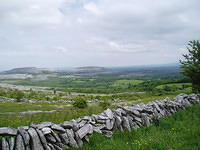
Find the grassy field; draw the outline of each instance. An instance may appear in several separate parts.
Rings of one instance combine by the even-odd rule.
[[[66,103],[51,103],[53,104],[45,103],[32,103],[34,104],[28,103],[0,103],[0,127],[6,126],[13,127],[28,125],[31,123],[37,124],[43,121],[50,121],[54,123],[59,123],[63,122],[67,120],[75,119],[82,116],[96,114],[104,111],[105,108],[103,108],[97,103],[87,107],[88,108],[81,109],[75,108],[72,106],[66,106],[65,107]],[[142,103],[140,102],[146,103],[150,101],[159,100],[161,100],[167,97],[168,97],[172,99],[177,95],[165,95],[157,96],[149,94],[138,94],[134,95],[131,95],[136,99],[129,100],[129,102],[134,103]],[[48,113],[28,114],[21,114],[21,112],[32,111],[51,111],[54,110],[57,112]],[[115,106],[117,105],[112,105],[108,107],[112,109],[117,107]]]
[[[200,148],[200,105],[195,105],[197,106],[189,107],[185,110],[187,111],[181,110],[175,114],[170,117],[161,119],[159,126],[152,125],[149,127],[142,127],[136,131],[134,129],[130,132],[127,131],[121,132],[118,131],[114,132],[114,136],[110,139],[107,138],[102,135],[98,134],[94,134],[90,139],[90,144],[85,143],[82,150],[199,150]]]
[[[103,108],[102,108],[97,105],[91,106],[84,109],[80,109],[72,107],[62,107],[62,104],[45,104],[37,103],[32,104],[28,103],[4,103],[0,104],[0,127],[4,127],[6,126],[16,128],[16,127],[30,125],[31,123],[38,124],[41,122],[46,121],[50,121],[57,124],[65,121],[68,120],[76,119],[81,116],[90,115],[99,113],[103,111]],[[49,113],[28,114],[21,114],[21,112],[32,111],[39,111],[37,110],[46,111],[56,110],[55,112]],[[65,104],[63,104],[63,105],[67,105]]]
[[[143,82],[143,80],[127,79],[116,78],[112,77],[102,78],[77,78],[71,77],[73,78],[54,77],[50,77],[45,80],[41,80],[23,79],[1,79],[0,82],[5,83],[13,84],[15,85],[34,86],[44,87],[55,88],[59,89],[63,91],[69,92],[73,92],[92,93],[112,93],[121,92],[130,91],[130,86],[134,86],[138,84]]]
[[[182,79],[168,79],[164,80],[156,79],[149,79],[125,78],[113,77],[85,78],[87,77],[81,78],[76,77],[78,78],[73,77],[69,78],[59,77],[50,77],[45,80],[22,79],[1,79],[0,82],[3,83],[7,83],[17,85],[34,86],[45,87],[49,87],[50,89],[55,88],[62,91],[68,92],[89,93],[119,93],[123,92],[142,91],[151,91],[156,89],[161,90],[170,90],[175,91],[175,90],[183,88],[183,84],[186,88],[191,87],[191,85],[187,83],[183,83]]]

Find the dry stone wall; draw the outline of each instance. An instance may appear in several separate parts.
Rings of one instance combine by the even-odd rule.
[[[72,147],[82,147],[84,141],[89,143],[89,137],[95,132],[100,133],[108,137],[112,137],[114,130],[119,130],[123,131],[125,129],[129,130],[133,129],[137,129],[142,126],[148,126],[156,120],[166,116],[169,116],[175,113],[180,109],[184,109],[189,106],[196,104],[200,104],[200,95],[192,94],[188,95],[184,94],[180,94],[172,100],[168,98],[160,101],[156,100],[156,101],[145,104],[137,104],[130,106],[119,107],[115,110],[108,109],[101,113],[96,115],[89,116],[85,116],[76,120],[66,121],[60,124],[56,124],[49,122],[43,122],[37,125],[32,124],[30,127],[26,126],[20,127],[17,129],[13,129],[5,127],[0,128],[0,137],[1,135],[0,144],[0,150],[61,150],[66,149]]]

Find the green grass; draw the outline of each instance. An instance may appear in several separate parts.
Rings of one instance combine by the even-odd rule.
[[[26,103],[3,103],[1,104],[0,105],[0,127],[4,127],[8,126],[9,127],[16,128],[20,126],[23,126],[30,125],[30,123],[38,124],[41,122],[45,121],[49,121],[57,124],[63,122],[67,120],[77,119],[78,117],[95,114],[102,112],[103,110],[104,109],[97,105],[86,107],[88,108],[82,109],[78,109],[73,107],[69,107],[57,108],[52,105],[63,105],[61,104],[44,104],[38,103],[34,104]],[[50,113],[27,114],[20,114],[20,112],[28,111],[29,110],[40,110],[45,111],[56,110],[56,112]],[[3,114],[7,112],[15,112],[11,114]]]
[[[37,124],[44,121],[50,121],[54,123],[59,123],[63,122],[67,120],[75,119],[82,116],[96,114],[104,111],[104,109],[97,104],[88,107],[83,109],[80,109],[72,107],[67,107],[63,106],[63,108],[61,108],[55,107],[55,105],[59,106],[60,105],[66,105],[66,103],[32,103],[34,104],[28,103],[0,103],[0,127],[6,126],[13,127],[15,127],[14,128],[19,126],[30,125],[31,122]],[[171,100],[172,99],[178,94],[172,94],[156,95],[149,93],[144,93],[146,94],[125,95],[124,95],[119,99],[128,100],[132,102],[130,103],[147,103],[151,101],[160,100],[164,99],[168,96]],[[50,113],[27,114],[20,114],[20,112],[28,111],[39,111],[37,110],[45,111],[56,110],[56,112]],[[116,106],[112,106],[112,105],[108,107],[111,108],[116,108]],[[106,99],[107,101],[111,98],[107,97]],[[7,113],[12,112],[12,115]]]
[[[190,83],[173,83],[171,84],[165,84],[157,86],[156,88],[161,89],[165,88],[163,87],[166,86],[179,88],[182,88],[183,85],[189,87],[187,86],[191,87],[193,85]]]
[[[118,80],[116,81],[111,85],[114,87],[119,87],[128,88],[129,85],[133,85],[131,86],[136,85],[143,82],[143,80]]]
[[[200,105],[195,105],[197,106],[189,107],[185,110],[187,111],[181,110],[175,114],[170,117],[166,118],[160,120],[160,126],[151,125],[150,127],[142,127],[136,131],[132,130],[131,132],[125,131],[124,132],[116,131],[115,130],[114,135],[110,140],[102,135],[96,133],[90,138],[90,142],[88,145],[85,141],[82,150],[199,150],[200,148]]]

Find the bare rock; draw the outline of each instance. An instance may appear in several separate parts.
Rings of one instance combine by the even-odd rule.
[[[30,137],[28,133],[24,128],[20,127],[18,129],[19,134],[23,137],[24,143],[26,146],[29,145]]]
[[[50,143],[48,143],[48,147],[49,146],[51,150],[56,150],[52,144]]]
[[[116,117],[115,121],[116,119],[115,123],[116,125],[115,126],[121,131],[123,131],[122,122],[122,121],[121,117],[117,116]]]
[[[38,129],[41,129],[47,127],[49,127],[53,124],[50,122],[43,122],[41,123],[37,125],[36,125]]]
[[[59,138],[58,134],[53,131],[52,130],[52,134],[58,143],[61,143],[61,139]]]
[[[2,142],[1,140],[2,144],[1,142],[2,148],[2,150],[9,150],[9,145],[5,137],[2,137]]]
[[[69,143],[69,139],[67,134],[66,133],[63,133],[59,134],[59,136],[63,144],[64,143],[66,145]]]
[[[65,131],[66,130],[62,127],[58,125],[54,124],[51,126],[52,129],[57,131],[62,132],[64,133]]]
[[[110,120],[106,120],[106,127],[108,130],[112,130],[114,125],[114,119]]]
[[[72,147],[78,147],[77,143],[74,138],[74,134],[72,128],[71,130],[67,129],[66,131],[69,138],[69,145]]]
[[[77,120],[71,120],[72,127],[73,131],[78,131],[79,129],[78,125],[76,121]],[[71,129],[71,128],[70,127],[70,129]]]
[[[137,121],[141,123],[142,123],[142,119],[136,116],[132,115],[129,116],[133,117],[133,120]]]
[[[109,119],[113,119],[113,112],[109,109],[108,109],[103,112],[107,115],[105,116],[108,116]]]
[[[17,134],[17,130],[15,129],[10,128],[6,127],[2,127],[1,129],[0,127],[0,135],[3,136],[16,136]]]
[[[67,121],[66,121],[62,123],[61,126],[62,127],[66,129],[70,129],[74,126],[73,125],[71,122]]]
[[[23,139],[21,135],[19,134],[18,133],[16,140],[16,145],[15,150],[25,150],[25,147]]]
[[[31,149],[36,150],[44,150],[38,135],[35,129],[31,128],[29,128],[28,132],[30,136],[31,141],[30,139],[31,145]]]
[[[45,137],[41,130],[37,129],[36,130],[38,134],[42,144],[44,148],[44,149],[49,150],[50,148],[47,144],[46,138]]]
[[[123,116],[122,119],[122,126],[130,131],[131,131],[130,125],[127,117]]]
[[[81,148],[83,144],[83,142],[77,133],[75,131],[75,139],[79,147]]]
[[[102,130],[102,132],[106,137],[111,138],[113,134],[112,131]]]
[[[44,135],[50,134],[52,130],[50,129],[52,128],[46,127],[41,129],[43,130],[42,131]]]
[[[52,143],[56,143],[56,140],[54,136],[50,134],[49,134],[45,135],[45,136],[48,141]]]
[[[88,143],[89,143],[89,136],[86,135],[83,139]]]
[[[55,149],[58,150],[63,150],[63,148],[55,144],[54,145]]]
[[[88,124],[85,125],[77,131],[78,134],[81,139],[86,135],[89,133],[91,134],[93,132],[93,128],[92,125]]]
[[[10,150],[14,150],[15,142],[14,136],[13,138],[12,135],[9,139],[9,144]]]
[[[141,114],[143,122],[143,123],[145,126],[149,126],[150,124],[149,118],[148,118],[147,114],[143,113]]]

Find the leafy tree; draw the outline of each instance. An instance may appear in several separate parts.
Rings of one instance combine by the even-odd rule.
[[[20,102],[23,97],[24,97],[24,93],[21,91],[17,90],[16,92],[16,96],[17,102]]]
[[[191,80],[192,84],[192,88],[193,92],[198,93],[200,92],[200,42],[197,40],[192,40],[194,41],[189,41],[187,48],[188,52],[188,54],[183,54],[183,58],[184,56],[185,60],[180,60],[182,71],[183,69],[182,73]]]
[[[74,107],[77,108],[81,108],[82,109],[87,107],[88,105],[87,106],[87,101],[85,99],[81,98],[77,98],[73,104]]]

